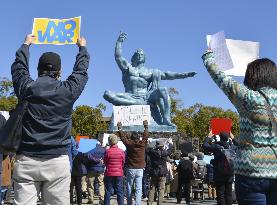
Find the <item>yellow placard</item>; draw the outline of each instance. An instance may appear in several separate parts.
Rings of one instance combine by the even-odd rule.
[[[80,17],[76,17],[68,19],[60,19],[38,18],[34,18],[32,34],[36,36],[37,37],[35,42],[33,43],[38,44],[52,44],[57,45],[72,44],[76,44],[77,40],[80,36],[81,17],[79,16]]]

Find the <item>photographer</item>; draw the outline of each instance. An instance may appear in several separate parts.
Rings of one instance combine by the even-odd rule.
[[[168,139],[169,146],[167,150],[165,148],[165,143],[162,141],[158,141],[156,142],[156,146],[154,149],[150,149],[149,151],[149,155],[151,163],[150,174],[151,179],[150,184],[150,190],[148,200],[148,205],[152,205],[152,203],[154,199],[156,188],[158,188],[159,195],[158,200],[158,204],[162,205],[162,201],[164,196],[165,183],[166,181],[167,165],[166,167],[167,157],[172,153],[173,149],[173,144],[172,139]]]
[[[216,142],[214,134],[213,136],[211,131],[204,141],[203,147],[205,151],[212,152],[214,156],[214,179],[216,187],[217,199],[217,204],[222,205],[232,205],[232,184],[234,180],[233,160],[234,155],[234,151],[236,142],[233,135],[226,132],[221,132],[219,135],[221,140]]]

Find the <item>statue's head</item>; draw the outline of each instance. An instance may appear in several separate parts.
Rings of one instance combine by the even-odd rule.
[[[135,67],[141,64],[145,63],[145,55],[143,50],[141,49],[137,49],[133,55],[131,59],[131,63],[133,67]]]

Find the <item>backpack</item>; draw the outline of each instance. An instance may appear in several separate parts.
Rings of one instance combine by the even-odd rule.
[[[206,172],[206,168],[205,164],[201,163],[199,164],[196,160],[197,168],[197,172],[196,176],[198,176],[196,178],[200,179],[204,179]]]
[[[232,176],[234,173],[234,163],[236,155],[235,151],[232,149],[221,149],[221,157],[218,163],[218,170],[221,175],[226,176]]]

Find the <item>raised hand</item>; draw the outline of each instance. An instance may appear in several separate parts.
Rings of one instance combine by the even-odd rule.
[[[32,34],[28,34],[25,38],[24,43],[25,44],[29,46],[30,45],[35,42],[36,38],[36,36]]]
[[[84,37],[80,37],[79,39],[78,37],[77,44],[79,47],[84,46],[86,46],[86,39]]]
[[[122,123],[120,122],[117,123],[118,130],[121,130],[122,128]]]
[[[127,34],[123,32],[120,31],[120,34],[117,41],[122,42],[124,42],[127,38]]]
[[[148,128],[148,121],[146,120],[144,120],[143,123],[145,129]]]
[[[190,72],[186,75],[189,77],[193,77],[198,73],[194,72]]]

